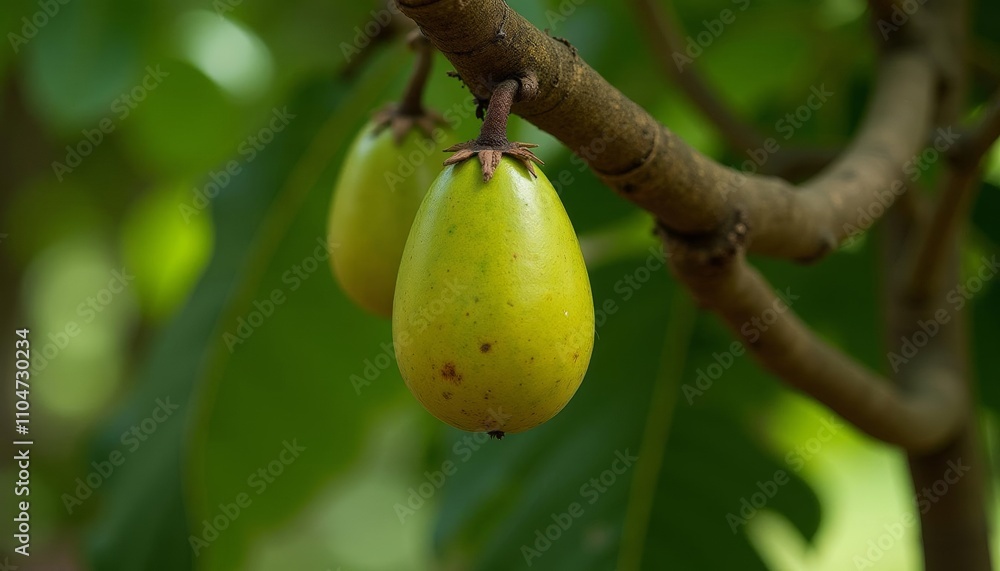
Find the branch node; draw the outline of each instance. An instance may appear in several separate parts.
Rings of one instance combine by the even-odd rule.
[[[684,234],[673,231],[659,221],[657,228],[672,256],[676,257],[678,263],[690,266],[700,266],[710,268],[723,268],[745,252],[748,241],[749,225],[745,215],[741,209],[735,208],[731,218],[714,232],[702,234]]]
[[[817,249],[813,254],[806,256],[797,258],[793,261],[800,264],[810,264],[822,259],[835,250],[839,245],[835,236],[829,232],[824,232],[817,237],[819,242]]]

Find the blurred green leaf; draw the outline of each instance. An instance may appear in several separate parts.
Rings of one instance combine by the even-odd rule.
[[[260,158],[244,164],[244,172],[224,187],[213,207],[213,220],[218,236],[213,259],[187,304],[164,329],[143,366],[137,388],[116,418],[108,424],[94,454],[95,460],[106,460],[113,450],[126,450],[127,462],[107,482],[105,510],[90,536],[91,561],[97,570],[184,569],[193,567],[188,517],[195,520],[209,509],[197,503],[191,515],[182,487],[182,467],[189,464],[184,445],[193,408],[192,391],[227,370],[220,356],[229,354],[219,335],[230,326],[230,318],[246,309],[241,304],[256,296],[256,288],[271,286],[260,282],[259,265],[271,263],[277,244],[281,241],[304,193],[327,194],[329,186],[314,187],[321,173],[328,170],[347,138],[339,131],[362,119],[368,93],[378,93],[399,68],[386,64],[359,86],[319,84],[309,87],[291,104],[303,119],[290,125],[282,140],[262,152]],[[152,410],[166,400],[179,408],[133,450],[126,446],[129,429],[152,417]],[[274,511],[263,507],[238,520],[243,529],[259,527],[261,519],[275,526]],[[235,525],[220,543],[232,545],[246,539]],[[200,489],[213,475],[199,472],[191,477],[190,485]],[[259,422],[255,411],[239,410],[235,413],[246,421]],[[324,119],[336,129],[316,132]],[[270,382],[282,378],[280,370],[272,377],[255,377]],[[203,499],[204,490],[188,489],[188,493]],[[197,450],[207,433],[196,433]],[[292,511],[302,505],[291,501],[284,506]],[[274,200],[292,210],[274,210]],[[233,568],[235,561],[219,563],[219,568]],[[234,553],[222,545],[214,553]],[[213,460],[208,469],[219,469]],[[336,297],[328,288],[324,295]],[[303,382],[316,382],[303,376]]]
[[[281,525],[300,511],[330,481],[354,461],[362,443],[357,436],[362,426],[404,386],[395,371],[388,323],[357,310],[333,283],[328,263],[326,223],[333,182],[341,153],[372,107],[409,59],[384,59],[376,76],[355,87],[340,102],[296,165],[257,231],[246,278],[210,342],[216,353],[201,388],[191,444],[188,496],[192,507],[193,534],[205,541],[199,552],[198,569],[231,569],[240,567],[257,535]],[[239,493],[247,497],[237,518],[219,506],[240,504]],[[370,377],[367,367],[376,367],[378,378],[363,387],[355,380]],[[307,111],[300,111],[295,121],[316,123]]]
[[[44,23],[22,48],[27,61],[26,71],[31,102],[42,116],[64,132],[96,127],[99,119],[115,115],[114,105],[124,93],[131,89],[143,66],[158,63],[141,61],[143,47],[151,16],[149,3],[126,0],[95,0],[86,2],[55,3],[55,13],[51,16],[36,3],[34,12],[43,14],[36,21]],[[34,19],[32,13],[26,12],[25,16]]]

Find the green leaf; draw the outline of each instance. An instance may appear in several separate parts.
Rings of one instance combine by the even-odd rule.
[[[215,355],[202,385],[190,442],[189,497],[195,534],[208,544],[199,549],[199,569],[239,569],[257,536],[282,525],[355,460],[362,442],[356,435],[403,385],[395,369],[388,322],[370,316],[353,306],[333,282],[327,261],[326,220],[338,155],[394,75],[409,61],[404,59],[392,64],[383,63],[378,77],[340,102],[294,170],[262,222],[251,249],[250,268],[210,343]],[[295,121],[314,123],[315,119],[302,112]],[[238,517],[232,516],[229,505],[240,505]]]
[[[133,88],[144,66],[159,63],[142,61],[142,47],[151,19],[149,5],[125,0],[95,0],[90,2],[55,3],[58,9],[53,16],[46,17],[46,12],[37,10],[43,17],[37,20],[45,23],[23,48],[27,64],[26,77],[32,104],[50,124],[67,131],[98,128],[97,122],[104,117],[114,118],[118,112],[114,102],[123,103],[122,95]]]
[[[299,111],[299,120],[291,124],[281,140],[277,139],[224,188],[213,205],[213,220],[217,234],[213,259],[187,303],[160,334],[139,373],[137,387],[117,417],[108,422],[94,453],[95,460],[107,460],[113,451],[121,451],[127,460],[99,490],[106,498],[104,508],[89,537],[89,557],[95,570],[186,569],[194,565],[189,539],[189,518],[197,520],[209,511],[205,504],[185,502],[186,493],[213,502],[217,496],[231,502],[229,492],[239,486],[226,479],[226,490],[211,489],[217,471],[226,471],[215,460],[197,462],[183,485],[182,468],[191,464],[188,451],[203,452],[207,439],[219,436],[214,432],[189,432],[191,421],[212,421],[214,409],[206,405],[191,419],[199,404],[193,397],[199,387],[224,387],[233,379],[239,380],[248,366],[257,368],[251,377],[279,387],[293,360],[303,358],[304,346],[293,347],[281,358],[246,348],[230,362],[221,335],[250,300],[273,287],[260,269],[291,264],[273,256],[299,251],[287,245],[298,237],[288,227],[303,206],[302,197],[329,195],[329,184],[316,184],[340,155],[349,136],[344,131],[361,123],[368,107],[400,69],[398,64],[385,63],[357,86],[320,84],[307,88],[288,106]],[[246,552],[242,530],[276,524],[275,510],[263,506],[246,512],[220,541],[219,553]],[[265,411],[239,408],[244,403],[261,404],[251,399],[223,403],[236,407],[229,410],[247,423],[261,422]],[[321,380],[301,374],[298,385],[284,387],[289,393],[321,406],[325,403],[302,392],[307,386],[320,387]],[[148,431],[155,406],[167,400],[180,408]],[[246,459],[256,459],[243,445],[266,454],[278,453],[241,438],[235,446]],[[329,307],[344,305],[332,288],[313,290],[313,296],[324,294]],[[297,511],[310,487],[295,488],[299,496],[285,505],[288,514]],[[135,445],[129,444],[129,429],[138,425],[146,437]],[[314,481],[329,476],[338,464],[320,464]],[[295,408],[267,410],[274,419],[298,414]],[[274,365],[290,365],[263,377],[262,357]],[[280,313],[301,318],[301,308],[290,302]],[[351,437],[355,426],[330,426],[333,432]],[[358,313],[339,317],[341,323],[365,320]],[[270,326],[280,329],[287,318],[277,314]],[[223,559],[220,568],[236,568],[236,562]],[[331,417],[330,422],[348,422],[349,418]],[[306,295],[298,297],[303,302],[317,303]],[[302,417],[300,422],[313,422],[317,417]],[[270,335],[264,328],[255,339]],[[337,359],[347,365],[345,352]],[[302,330],[296,321],[296,339]],[[199,210],[193,216],[208,216]],[[305,461],[300,471],[308,472]]]

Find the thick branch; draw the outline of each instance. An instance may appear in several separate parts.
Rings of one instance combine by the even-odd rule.
[[[794,305],[795,291],[780,298],[762,276],[747,264],[741,250],[740,222],[736,221],[725,244],[705,244],[667,235],[666,242],[673,270],[701,305],[717,313],[760,363],[784,382],[818,400],[873,437],[914,452],[929,452],[945,444],[964,424],[969,408],[968,395],[949,380],[946,371],[929,363],[912,363],[913,369],[922,372],[905,391],[896,390],[888,380],[872,372],[820,339],[796,317],[789,304]],[[765,330],[757,324],[767,323]]]
[[[655,215],[672,230],[683,234],[711,233],[730,220],[736,209],[743,212],[753,232],[750,251],[795,259],[813,259],[833,249],[858,223],[858,208],[867,206],[898,177],[903,163],[919,149],[929,130],[937,68],[923,50],[893,50],[884,57],[868,117],[845,155],[814,180],[799,189],[780,179],[746,175],[721,165],[693,149],[611,85],[577,56],[576,51],[542,33],[500,0],[480,0],[473,11],[464,0],[399,0],[402,11],[417,22],[426,35],[450,60],[476,96],[487,98],[494,83],[531,72],[538,78],[539,96],[517,103],[512,110],[553,135],[579,154],[608,185]]]

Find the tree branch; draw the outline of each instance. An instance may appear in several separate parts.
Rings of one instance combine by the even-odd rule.
[[[689,68],[686,72],[676,65],[672,57],[674,53],[684,53],[683,34],[675,16],[671,9],[654,0],[632,0],[633,9],[636,13],[636,20],[643,32],[651,49],[653,58],[667,75],[687,94],[689,98],[711,123],[715,125],[724,139],[731,148],[740,152],[761,147],[765,138],[754,128],[740,120],[718,97],[694,68]]]
[[[993,95],[981,117],[975,125],[965,131],[965,135],[957,141],[949,156],[950,161],[937,204],[929,223],[923,229],[906,273],[910,278],[904,294],[912,300],[925,300],[942,286],[947,272],[947,263],[952,251],[957,245],[958,236],[981,184],[981,162],[987,152],[1000,135],[1000,90]]]
[[[717,163],[688,146],[579,59],[576,50],[543,34],[500,0],[397,0],[403,11],[448,58],[473,93],[483,99],[499,81],[531,75],[538,79],[538,95],[518,102],[512,109],[577,152],[607,185],[658,217],[675,273],[701,303],[719,314],[764,366],[786,382],[817,399],[872,436],[905,448],[909,454],[916,489],[944,477],[945,459],[978,461],[969,387],[954,344],[957,334],[943,333],[933,338],[897,377],[896,387],[817,338],[744,260],[746,251],[801,260],[815,259],[832,250],[860,224],[860,216],[879,218],[869,207],[906,192],[900,178],[903,164],[920,150],[932,128],[960,98],[956,27],[961,7],[930,1],[881,47],[879,69],[866,117],[843,154],[817,176],[797,187],[777,178],[745,175]],[[928,514],[921,513],[927,569],[951,569],[989,570],[982,497],[983,467],[981,463]],[[892,334],[914,331],[911,317],[928,315],[929,305],[904,312],[894,297]],[[892,0],[871,0],[876,18],[892,12]],[[767,332],[756,334],[744,324],[767,318]],[[940,26],[936,17],[939,6],[945,17]]]
[[[923,501],[918,503],[925,571],[991,571],[985,491],[987,487],[989,469],[977,436],[976,417],[970,408],[954,437],[938,449],[924,454],[909,451],[908,460],[914,491]],[[936,375],[939,383],[951,385],[948,390],[972,394],[966,350],[965,321],[962,314],[952,311],[953,305],[947,302],[946,291],[952,284],[959,283],[958,244],[953,240],[947,240],[942,274],[948,279],[937,282],[927,296],[917,299],[906,295],[907,279],[905,250],[912,242],[912,236],[920,231],[920,218],[905,219],[900,211],[891,211],[886,221],[883,263],[888,311],[888,340],[890,348],[898,352],[903,339],[916,340],[918,335],[926,336],[926,343],[915,356],[893,373],[894,381],[904,392],[922,384],[929,374]],[[946,493],[935,492],[933,488],[946,479],[950,482]],[[933,324],[929,333],[926,324]]]
[[[878,200],[877,191],[894,198],[889,186],[898,179],[903,163],[916,152],[929,131],[935,103],[937,63],[919,46],[886,50],[866,118],[842,156],[817,177],[798,188],[773,177],[747,176],[721,165],[692,149],[578,58],[576,51],[540,32],[500,0],[483,0],[464,12],[460,0],[399,0],[402,11],[415,20],[429,39],[450,59],[472,92],[484,98],[499,80],[530,75],[538,79],[538,95],[515,104],[513,110],[575,149],[605,182],[658,217],[677,251],[684,251],[683,242],[715,241],[739,228],[740,247],[721,257],[712,254],[710,263],[683,263],[680,255],[673,267],[699,300],[737,328],[775,303],[774,294],[742,258],[744,246],[758,252],[801,259],[816,258],[833,249],[858,223],[859,212]],[[896,392],[889,384],[820,341],[788,311],[765,340],[749,344],[760,361],[781,378],[823,402],[873,436],[913,450],[930,450],[953,434],[967,407],[965,396],[930,375],[912,395]],[[591,151],[595,141],[609,142],[600,153]]]
[[[815,259],[834,249],[849,233],[849,225],[857,225],[858,207],[865,207],[898,176],[903,163],[918,150],[930,128],[937,68],[925,50],[896,49],[884,57],[870,110],[855,139],[844,155],[821,175],[798,188],[780,179],[763,176],[749,176],[724,166],[697,152],[612,86],[577,56],[576,51],[541,32],[500,0],[482,0],[473,4],[460,0],[398,0],[402,11],[417,22],[428,38],[447,56],[472,92],[485,99],[496,82],[533,72],[538,79],[539,96],[516,103],[513,111],[553,135],[579,154],[607,185],[655,215],[674,232],[697,235],[717,231],[739,210],[743,213],[752,232],[750,252],[803,260]]]
[[[694,243],[688,238],[676,238],[668,231],[663,232],[670,262],[675,273],[701,305],[717,313],[763,366],[784,382],[818,400],[873,437],[915,452],[933,451],[946,443],[961,427],[967,417],[968,395],[951,383],[938,367],[920,368],[922,373],[906,391],[896,390],[889,381],[868,370],[821,340],[796,317],[789,304],[794,300],[794,292],[781,299],[758,272],[748,265],[743,254],[742,221],[735,220],[725,239]],[[767,324],[764,331],[758,326],[762,322]]]
[[[920,213],[907,217],[898,208],[890,212],[885,224],[883,269],[886,296],[889,347],[901,352],[908,340],[913,345],[923,344],[916,356],[893,367],[896,384],[903,392],[918,386],[928,374],[937,375],[939,382],[950,384],[950,389],[970,395],[974,392],[969,372],[965,317],[947,299],[949,288],[960,281],[960,250],[958,236],[978,184],[978,164],[990,144],[997,121],[995,110],[988,112],[982,124],[952,145],[944,189],[930,219]],[[971,407],[956,436],[939,449],[925,454],[909,452],[908,461],[913,487],[917,494],[924,563],[925,571],[988,571],[992,570],[986,509],[987,463],[978,439],[976,417]],[[968,82],[968,69],[961,64],[970,27],[967,2],[959,0],[927,4],[918,15],[941,8],[930,20],[937,31],[931,44],[938,50],[942,91],[935,119],[944,125],[953,125],[961,118]],[[949,484],[945,494],[935,490],[943,480]]]
[[[651,48],[653,57],[666,75],[670,77],[717,130],[731,150],[739,153],[766,148],[766,138],[755,128],[738,117],[717,95],[693,65],[684,71],[673,59],[674,54],[684,53],[683,33],[672,10],[656,0],[632,0],[638,24],[643,31]],[[760,167],[760,172],[793,180],[810,176],[829,164],[836,154],[832,149],[811,149],[781,148]]]

